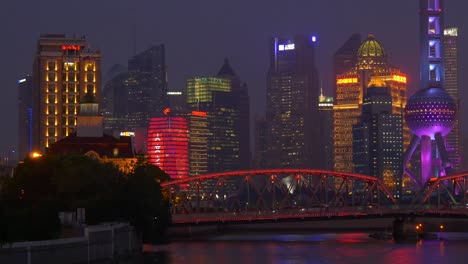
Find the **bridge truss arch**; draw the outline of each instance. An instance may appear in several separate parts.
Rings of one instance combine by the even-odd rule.
[[[468,172],[462,172],[451,175],[430,179],[424,186],[420,193],[413,199],[413,204],[419,204],[428,207],[451,209],[464,209],[468,208]]]
[[[267,169],[263,170],[253,170],[215,173],[171,181],[161,184],[162,188],[166,189],[170,195],[172,211],[173,216],[183,215],[223,213],[230,214],[255,213],[256,215],[264,213],[301,212],[332,211],[337,208],[356,207],[376,207],[382,205],[392,205],[397,203],[389,189],[383,184],[381,180],[370,176],[350,173],[311,169]]]

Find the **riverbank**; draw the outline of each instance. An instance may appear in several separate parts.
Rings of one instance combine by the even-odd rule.
[[[170,227],[168,231],[172,241],[194,240],[202,240],[213,236],[226,234],[245,233],[263,233],[290,234],[317,233],[338,233],[361,232],[367,233],[383,231],[392,229],[392,224],[395,218],[376,218],[374,219],[319,220],[279,223],[261,223],[239,224],[224,224],[202,225],[196,225],[180,227]],[[468,232],[468,219],[464,218],[431,218],[417,217],[413,220],[415,224],[422,224],[422,229],[426,232]]]
[[[77,237],[51,240],[19,242],[0,246],[0,263],[23,263],[27,264],[44,263],[54,264],[55,263],[106,263],[118,258],[123,258],[140,254],[142,250],[142,245],[135,232],[134,228],[128,224],[124,223],[111,223],[94,226],[89,226],[85,228],[85,235]]]

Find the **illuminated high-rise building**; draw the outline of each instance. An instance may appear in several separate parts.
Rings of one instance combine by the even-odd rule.
[[[18,115],[19,119],[18,126],[18,135],[19,139],[18,146],[18,156],[20,160],[21,160],[28,156],[33,150],[32,139],[33,125],[32,120],[33,116],[32,107],[32,77],[28,75],[18,81],[18,96],[19,104]]]
[[[141,145],[142,150],[146,150],[146,135],[141,135],[142,131],[147,131],[150,118],[161,116],[164,109],[169,106],[169,101],[167,95],[167,82],[165,58],[165,46],[161,44],[152,47],[136,55],[129,60],[128,65],[128,79],[126,80],[128,87],[128,128],[136,133],[135,138],[137,147]]]
[[[360,118],[363,99],[367,92],[367,88],[372,81],[377,82],[382,82],[389,88],[392,99],[392,114],[402,116],[406,104],[407,78],[405,74],[399,69],[388,65],[386,54],[382,45],[376,40],[372,34],[369,34],[367,39],[360,46],[357,53],[357,61],[355,67],[350,71],[336,75],[336,86],[334,108],[334,169],[337,171],[354,172],[353,153],[353,143],[352,130],[353,126],[359,122]],[[404,143],[409,145],[409,131],[405,123],[403,126]]]
[[[373,176],[382,180],[385,185],[391,190],[395,198],[399,198],[401,194],[401,179],[403,167],[402,157],[403,155],[403,118],[401,114],[392,114],[392,98],[390,91],[385,82],[375,82],[370,85],[363,100],[362,108],[362,112],[359,123],[353,125],[353,154],[354,172],[367,175]]]
[[[53,143],[75,131],[76,117],[79,111],[79,103],[89,88],[96,97],[100,99],[101,59],[100,51],[93,51],[89,49],[85,37],[71,38],[64,35],[52,34],[48,35],[41,35],[38,40],[33,69],[33,150],[42,152]]]
[[[180,90],[171,90],[167,92],[168,102],[169,100],[169,105],[171,109],[171,111],[181,112],[185,112],[187,107],[186,106],[187,103],[186,96],[185,92]]]
[[[189,135],[188,139],[189,143],[189,176],[193,176],[206,174],[208,171],[208,141],[209,137],[208,118],[206,112],[198,111],[193,110],[188,114],[189,126]]]
[[[240,140],[238,128],[238,124],[240,121],[240,112],[238,98],[232,91],[231,79],[222,77],[195,77],[187,80],[187,104],[190,111],[205,112],[207,116],[208,134],[208,172],[232,171],[239,170],[241,165],[240,152]]]
[[[361,39],[361,35],[356,33],[350,36],[348,40],[336,51],[333,57],[333,73],[334,93],[336,90],[336,81],[335,79],[337,75],[345,73],[355,68],[357,62],[357,58],[356,54],[362,42]],[[336,97],[336,94],[333,95]]]
[[[151,118],[148,129],[147,150],[148,159],[149,163],[157,166],[170,175],[172,179],[179,179],[188,177],[189,168],[188,151],[188,123],[186,117],[176,116],[171,116],[169,112],[168,115],[163,117],[157,117]]]
[[[321,145],[320,148],[323,154],[322,154],[319,166],[319,168],[330,170],[333,170],[333,97],[329,96],[324,96],[322,89],[319,97],[318,104],[319,115],[320,121],[319,120],[320,128],[320,135],[319,137]]]
[[[444,20],[443,11],[444,5],[443,0],[419,0],[420,29],[420,66],[421,88],[409,98],[405,113],[405,118],[413,134],[411,142],[406,151],[404,157],[405,173],[415,181],[420,189],[424,187],[432,178],[446,175],[451,173],[452,165],[447,153],[446,138],[450,133],[455,124],[457,108],[456,102],[444,89],[444,81],[446,74],[444,68]],[[416,170],[411,171],[407,166],[412,160],[413,156],[417,157]],[[414,155],[417,146],[421,147],[418,155]]]
[[[419,0],[420,35],[419,33],[420,41],[420,84],[423,89],[439,84],[444,85],[444,50],[443,46],[444,32],[444,18],[443,14],[444,2],[443,0]]]
[[[267,160],[268,142],[268,133],[269,135],[268,124],[265,118],[260,117],[256,117],[255,122],[255,134],[254,132],[255,140],[255,146],[254,161],[253,165],[255,169],[259,169],[268,168],[268,164],[271,162]]]
[[[446,137],[446,143],[449,159],[452,164],[452,168],[453,172],[459,172],[462,164],[461,158],[462,146],[461,120],[459,83],[458,66],[458,28],[446,28],[444,31],[444,56],[445,82],[444,87],[448,94],[454,99],[458,113],[452,132]]]
[[[263,158],[265,166],[272,168],[276,167],[315,168],[319,167],[319,159],[322,155],[318,138],[319,113],[318,109],[319,87],[317,70],[315,66],[315,48],[317,40],[317,36],[297,36],[293,38],[276,37],[271,40],[270,47],[270,66],[268,71],[267,82],[266,120],[268,132],[265,136],[268,143],[266,144],[267,150]]]
[[[150,118],[161,116],[163,112],[170,105],[167,84],[165,58],[165,48],[163,44],[152,47],[132,57],[128,62],[128,70],[121,66],[117,65],[108,74],[110,78],[106,83],[104,90],[103,111],[105,128],[106,132],[116,135],[123,131],[132,131],[135,135],[135,145],[137,152],[146,152],[147,131]]]
[[[237,104],[237,108],[239,111],[239,120],[236,125],[237,125],[237,131],[239,139],[239,145],[240,165],[239,169],[249,169],[251,161],[250,140],[250,99],[248,91],[248,86],[244,83],[242,84],[238,75],[234,71],[231,66],[227,58],[226,57],[222,66],[217,75],[217,77],[221,77],[229,79],[231,82],[233,96],[236,98]]]

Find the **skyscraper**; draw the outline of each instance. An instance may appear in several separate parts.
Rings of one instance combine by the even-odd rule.
[[[76,119],[79,109],[79,103],[89,88],[96,97],[100,99],[101,59],[100,51],[93,51],[88,48],[85,37],[73,38],[58,34],[50,34],[48,35],[41,35],[38,41],[33,70],[33,149],[42,152],[53,143],[73,132],[76,125]]]
[[[233,92],[230,78],[214,77],[195,77],[187,80],[187,102],[189,111],[205,112],[207,116],[208,134],[208,172],[232,171],[239,170],[241,165],[240,152],[240,142],[239,131],[240,113],[237,95]]]
[[[320,120],[319,122],[320,136],[319,135],[320,143],[320,149],[322,152],[320,159],[319,168],[330,170],[333,170],[333,97],[329,96],[324,96],[322,89],[318,103],[319,116]]]
[[[387,187],[393,192],[395,198],[399,198],[401,194],[401,179],[403,147],[403,118],[401,114],[392,114],[392,98],[389,89],[384,82],[374,81],[367,90],[366,96],[363,99],[362,112],[359,123],[353,125],[353,162],[355,166],[354,172],[373,176],[382,180]]]
[[[18,111],[19,115],[18,129],[19,135],[18,150],[19,160],[23,159],[27,156],[33,151],[32,140],[33,125],[32,120],[33,116],[32,107],[32,77],[28,75],[18,81],[18,93],[19,107]]]
[[[135,146],[138,152],[145,152],[147,148],[146,144],[147,140],[147,131],[150,118],[161,116],[163,112],[169,105],[167,85],[165,57],[165,48],[163,44],[152,47],[132,57],[128,63],[128,71],[122,71],[121,67],[117,67],[118,74],[106,83],[104,94],[103,114],[105,118],[105,127],[107,133],[131,130],[135,135]]]
[[[363,99],[367,92],[367,88],[370,82],[375,79],[385,83],[385,86],[389,88],[392,99],[392,109],[391,113],[397,115],[402,115],[406,101],[407,79],[406,75],[397,68],[388,65],[386,54],[382,45],[374,38],[373,34],[369,34],[367,39],[361,45],[358,50],[356,64],[354,68],[347,72],[337,75],[336,82],[336,100],[334,104],[334,167],[336,171],[354,172],[352,127],[359,122],[360,118]],[[409,131],[404,123],[403,127],[404,143],[409,144]]]
[[[357,56],[356,56],[358,49],[362,43],[360,34],[353,34],[335,53],[333,59],[333,78],[335,79],[337,75],[342,74],[349,71],[354,68],[357,62]],[[334,85],[334,93],[336,90],[336,80],[333,80]]]
[[[222,66],[217,75],[217,77],[221,77],[229,79],[231,82],[233,96],[236,98],[237,104],[237,108],[239,111],[239,122],[237,122],[237,131],[239,138],[239,145],[240,165],[239,169],[249,169],[251,161],[250,140],[250,100],[247,83],[241,84],[240,78],[234,71],[229,63],[228,59],[226,57]]]
[[[462,164],[461,158],[462,148],[461,117],[462,112],[460,110],[460,95],[458,77],[458,28],[446,28],[444,31],[444,56],[445,82],[444,87],[448,94],[454,99],[458,112],[454,127],[451,132],[446,138],[446,145],[449,159],[452,164],[452,172],[459,172]]]
[[[149,123],[150,118],[158,115],[162,115],[164,109],[168,107],[169,103],[167,95],[166,65],[165,62],[165,48],[162,43],[161,45],[154,46],[147,50],[134,56],[128,63],[128,93],[129,127],[132,129],[142,128],[147,128]]]
[[[192,110],[188,115],[189,123],[189,139],[188,137],[189,145],[189,176],[193,176],[206,174],[208,171],[208,140],[209,136],[208,119],[206,112]]]
[[[115,76],[105,84],[103,93],[103,97],[101,111],[104,117],[104,131],[108,134],[117,135],[121,132],[127,130],[128,126],[128,80],[129,76],[127,72],[122,72]]]
[[[255,131],[254,135],[255,137],[255,148],[254,161],[253,165],[255,169],[259,169],[268,168],[271,161],[267,160],[268,148],[268,135],[270,131],[268,129],[268,124],[265,118],[261,117],[256,117],[255,122]]]
[[[317,168],[319,163],[319,158],[322,154],[320,150],[320,145],[317,139],[319,134],[317,127],[319,123],[318,102],[319,93],[318,76],[315,64],[315,44],[317,40],[316,36],[297,36],[293,38],[283,38],[277,37],[272,39],[270,45],[270,65],[267,77],[267,89],[266,118],[268,134],[266,134],[267,150],[263,158],[265,165],[272,168],[278,167]]]
[[[179,179],[188,177],[189,166],[188,157],[188,123],[186,117],[172,116],[170,113],[166,112],[168,116],[151,118],[148,130],[148,144],[147,146],[148,162],[159,167],[167,173],[174,179]]]

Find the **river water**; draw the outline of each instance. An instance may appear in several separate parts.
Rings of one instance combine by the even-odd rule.
[[[368,237],[368,233],[344,233],[342,234],[234,234],[213,237],[202,241],[187,241],[175,242],[165,246],[147,246],[146,250],[151,251],[146,256],[145,263],[205,263],[222,264],[226,263],[247,264],[272,263],[289,264],[316,263],[354,263],[359,264],[376,263],[380,264],[389,263],[395,264],[428,263],[468,263],[468,233],[441,233],[445,240],[422,241],[411,244],[397,244],[391,241],[376,240]]]

